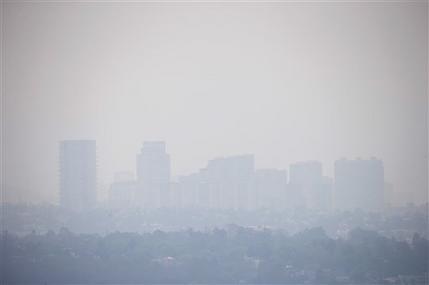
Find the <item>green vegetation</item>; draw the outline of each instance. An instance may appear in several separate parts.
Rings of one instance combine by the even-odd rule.
[[[411,242],[399,241],[381,236],[375,232],[358,229],[350,231],[347,239],[332,239],[320,228],[309,229],[290,236],[279,231],[257,230],[235,226],[229,226],[224,230],[217,229],[209,232],[186,231],[174,232],[156,231],[152,233],[141,234],[133,233],[114,233],[104,236],[96,235],[76,235],[63,228],[57,233],[51,232],[41,235],[35,233],[19,237],[6,232],[2,233],[2,265],[1,280],[5,283],[217,283],[330,283],[371,283],[398,282],[404,276],[413,276],[418,280],[424,280],[428,269],[428,240],[416,234]]]

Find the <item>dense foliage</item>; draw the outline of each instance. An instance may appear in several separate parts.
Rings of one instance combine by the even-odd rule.
[[[65,229],[40,235],[35,233],[20,237],[6,232],[2,234],[1,260],[2,264],[1,280],[5,283],[256,283],[364,283],[375,283],[392,282],[399,280],[398,276],[417,276],[417,278],[427,278],[428,258],[428,240],[416,234],[411,242],[399,241],[381,236],[374,232],[358,229],[351,231],[346,239],[332,239],[320,228],[309,229],[293,235],[288,235],[278,231],[256,230],[235,226],[230,226],[225,229],[218,229],[208,232],[199,232],[190,230],[177,232],[166,232],[158,231],[143,234],[131,233],[115,233],[104,236],[98,235],[74,234]]]

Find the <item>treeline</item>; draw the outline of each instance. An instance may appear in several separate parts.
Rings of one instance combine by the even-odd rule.
[[[192,283],[315,283],[319,284],[354,283],[399,283],[403,276],[413,276],[418,280],[427,280],[428,264],[428,240],[416,234],[410,242],[398,241],[381,236],[375,232],[358,229],[350,231],[347,239],[330,239],[321,228],[308,229],[292,236],[278,231],[256,230],[235,226],[230,226],[225,229],[218,229],[208,232],[187,231],[175,232],[168,232],[157,231],[145,234],[127,233],[115,233],[104,236],[96,235],[76,235],[63,228],[57,233],[51,232],[41,235],[35,233],[19,237],[6,232],[1,233],[1,283]]]
[[[350,212],[322,212],[299,208],[280,211],[267,209],[249,210],[228,210],[193,208],[179,209],[167,208],[147,210],[138,208],[118,210],[99,208],[81,212],[74,212],[51,205],[0,204],[4,206],[3,211],[4,215],[0,215],[0,224],[11,232],[23,235],[29,233],[33,230],[42,233],[52,230],[59,231],[63,226],[75,233],[101,233],[105,234],[118,231],[123,232],[153,232],[156,228],[165,231],[178,231],[189,228],[197,230],[209,230],[221,227],[227,224],[236,224],[246,227],[268,226],[274,228],[286,229],[290,233],[296,233],[308,228],[323,227],[329,236],[335,237],[340,236],[344,228],[361,228],[375,230],[383,235],[400,239],[410,239],[416,231],[422,236],[428,238],[428,204],[418,206],[412,205],[399,208],[392,208],[382,213],[363,212],[358,210]]]

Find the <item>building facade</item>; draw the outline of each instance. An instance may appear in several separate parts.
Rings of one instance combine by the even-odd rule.
[[[342,159],[335,162],[334,176],[335,182],[335,207],[340,210],[353,210],[358,209],[370,211],[382,211],[384,204],[384,169],[382,161],[374,158],[367,160],[360,159],[352,160]]]
[[[170,156],[166,152],[166,144],[162,141],[149,141],[144,143],[140,153],[137,156],[137,179],[136,202],[141,206],[147,208],[157,208],[167,206],[169,205],[171,168],[170,163]]]
[[[297,207],[305,207],[314,210],[328,210],[331,208],[332,192],[331,188],[332,184],[329,178],[323,176],[323,171],[322,164],[317,161],[307,161],[303,162],[298,162],[290,165],[290,179],[289,184],[290,188],[290,196]]]
[[[90,209],[95,206],[96,202],[96,142],[93,140],[66,140],[60,142],[60,205],[65,208],[78,211]]]

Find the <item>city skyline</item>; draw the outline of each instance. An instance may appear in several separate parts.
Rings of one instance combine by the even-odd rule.
[[[130,0],[0,0],[0,189],[0,284],[207,284],[429,284],[429,0],[309,0]]]
[[[319,172],[322,184],[331,179],[334,186],[336,173],[335,168],[338,162],[351,162],[380,161],[383,165],[383,160],[374,156],[366,157],[341,157],[334,160],[332,164],[334,170],[332,174],[327,174],[325,169],[330,167],[317,160],[312,159],[306,160],[298,160],[279,168],[273,167],[258,167],[255,162],[256,158],[256,154],[239,154],[221,155],[208,159],[202,166],[190,171],[189,173],[172,173],[169,167],[174,165],[174,161],[170,162],[170,156],[168,153],[169,175],[169,183],[176,183],[182,179],[199,173],[212,163],[216,161],[239,157],[251,156],[254,164],[253,176],[266,171],[271,171],[284,172],[288,184],[293,185],[297,177],[294,173],[294,169],[307,165],[311,166],[310,173]],[[140,151],[135,154],[137,161],[136,168],[130,167],[127,169],[118,169],[114,171],[108,182],[104,181],[104,184],[100,185],[98,176],[99,168],[103,166],[96,162],[97,182],[95,187],[96,195],[96,203],[107,203],[110,199],[112,185],[118,184],[121,188],[125,183],[126,187],[131,187],[134,192],[136,185],[127,185],[130,181],[139,182],[139,159],[145,148],[145,144],[147,150],[153,149],[155,153],[164,152],[168,149],[165,141],[156,140],[146,141],[141,143]],[[58,157],[60,167],[59,171],[61,175],[63,162],[61,158],[63,154],[63,145],[70,143],[86,143],[91,142],[94,146],[94,154],[97,161],[105,159],[99,157],[96,145],[96,140],[83,139],[63,140],[59,141],[60,149]],[[389,205],[394,206],[407,204],[410,201],[403,201],[403,204],[397,202],[400,198],[395,190],[395,186],[389,180],[383,180],[386,188],[389,193],[385,192],[386,196],[388,195]],[[56,190],[58,198],[51,201],[41,201],[56,204],[60,204],[62,187],[62,183],[60,178],[59,184]],[[333,207],[334,203],[333,195],[337,191],[333,186],[330,194],[332,201],[328,202],[333,204],[329,207]],[[314,176],[310,174],[309,180],[304,183],[311,183]],[[154,203],[154,205],[161,205],[153,199],[150,203]],[[133,195],[130,200],[139,199]],[[140,205],[148,205],[146,201]],[[160,143],[162,148],[157,147]],[[297,198],[292,196],[291,199]],[[95,206],[94,202],[91,207]],[[352,204],[357,204],[353,201]],[[150,205],[149,208],[154,208]],[[305,199],[312,199],[307,197]]]
[[[57,166],[57,141],[84,138],[97,140],[100,167],[98,180],[100,193],[104,196],[115,172],[132,170],[142,141],[157,139],[167,141],[174,161],[172,172],[176,174],[189,174],[205,165],[207,160],[223,155],[255,153],[257,167],[265,168],[281,168],[297,161],[317,160],[325,164],[326,175],[333,176],[335,160],[342,157],[378,157],[384,159],[386,180],[392,183],[404,203],[428,201],[427,54],[427,6],[425,2],[339,3],[268,3],[256,5],[203,3],[189,5],[182,3],[168,4],[38,3],[7,1],[3,4],[4,90],[4,134],[4,196],[7,201],[38,202],[55,201],[59,178]]]
[[[395,204],[393,200],[394,194],[392,185],[385,181],[383,161],[376,158],[351,160],[342,158],[335,161],[335,172],[333,177],[326,176],[323,171],[323,164],[317,161],[304,161],[290,164],[287,169],[259,168],[255,166],[255,158],[253,154],[227,156],[214,158],[207,161],[206,166],[188,175],[180,175],[173,179],[171,172],[171,162],[165,141],[144,141],[140,152],[136,154],[135,174],[121,172],[116,174],[110,186],[107,201],[99,196],[96,185],[97,169],[96,140],[67,140],[59,142],[60,174],[59,203],[61,207],[77,211],[86,210],[103,205],[114,208],[129,208],[156,209],[168,207],[179,208],[189,208],[200,207],[210,209],[281,209],[303,208],[322,211],[359,209],[373,211],[384,211]]]
[[[112,185],[125,183],[126,187],[131,187],[135,192],[136,185],[127,185],[130,181],[141,183],[142,179],[140,161],[143,153],[166,153],[168,157],[168,178],[169,183],[176,183],[185,177],[189,177],[197,174],[205,170],[207,166],[219,161],[243,157],[252,157],[253,168],[252,173],[257,176],[267,171],[275,171],[279,173],[284,172],[288,184],[294,185],[296,181],[300,180],[299,184],[302,183],[309,185],[313,184],[315,175],[320,177],[320,184],[330,180],[335,184],[335,179],[336,173],[335,168],[338,163],[374,161],[383,163],[383,159],[372,156],[370,157],[344,157],[338,158],[332,162],[334,170],[332,174],[326,174],[326,165],[317,160],[312,159],[295,161],[289,164],[279,168],[273,167],[260,167],[256,165],[256,154],[238,154],[222,155],[208,159],[202,166],[188,173],[172,173],[170,167],[174,164],[174,160],[170,162],[170,154],[166,152],[168,148],[166,142],[161,140],[145,141],[141,143],[140,151],[135,154],[136,161],[135,168],[131,167],[125,170],[124,169],[113,171],[113,174],[108,183],[104,181],[104,189],[101,189],[98,176],[99,168],[103,166],[97,161],[102,161],[105,159],[99,157],[97,149],[97,141],[86,139],[75,139],[71,140],[63,140],[59,141],[60,148],[58,153],[59,169],[59,173],[63,176],[64,160],[63,158],[65,145],[83,145],[89,143],[93,146],[94,162],[96,173],[94,173],[96,197],[96,203],[107,203],[110,199]],[[382,180],[390,186],[383,185],[389,189],[389,202],[393,206],[398,205],[395,191],[395,186],[388,180]],[[53,201],[44,201],[55,204],[60,204],[62,189],[64,187],[61,178],[58,186],[55,191],[59,193],[58,198]],[[304,177],[299,177],[298,170],[307,168],[306,165],[311,167],[303,172]],[[158,164],[153,158],[148,160],[148,167],[150,163]],[[77,155],[79,146],[72,151],[72,155]],[[161,205],[153,199],[150,203],[154,203],[154,205]],[[335,189],[333,186],[330,195],[334,195]],[[133,195],[132,199],[138,201],[138,197]],[[148,205],[146,201],[140,205]],[[294,199],[297,197],[290,197],[289,198]],[[304,199],[312,199],[308,197]],[[68,207],[72,209],[75,207]],[[75,156],[74,160],[77,161]]]

